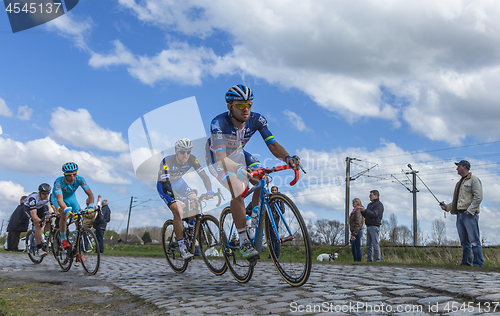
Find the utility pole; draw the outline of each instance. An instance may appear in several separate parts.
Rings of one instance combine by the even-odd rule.
[[[417,192],[419,192],[416,186],[416,179],[418,171],[412,169],[412,168],[411,164],[406,165],[410,168],[411,172],[406,172],[406,174],[412,174],[413,190],[409,192],[411,192],[413,196],[413,247],[417,246],[418,241],[417,222]]]
[[[131,213],[132,206],[133,200],[133,196],[131,196],[131,198],[129,210],[127,226],[125,239],[125,243],[127,243],[128,237],[129,226]]]
[[[4,223],[4,220],[2,220],[2,224],[0,230],[0,238],[2,235]]]
[[[349,237],[349,215],[350,193],[350,181],[354,181],[362,175],[378,165],[378,164],[375,165],[359,173],[352,177],[350,175],[350,165],[352,161],[360,161],[359,159],[348,157],[346,157],[346,187],[345,210],[345,245],[347,246],[349,243],[350,238]]]
[[[351,179],[350,174],[350,166],[352,158],[348,157],[346,157],[346,187],[345,208],[345,245],[347,246],[349,243],[349,211],[350,191],[350,183]]]

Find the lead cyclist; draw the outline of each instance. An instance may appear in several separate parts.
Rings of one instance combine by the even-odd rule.
[[[246,181],[251,175],[246,168],[253,170],[263,167],[257,158],[243,149],[246,144],[258,130],[269,149],[276,158],[285,162],[293,169],[299,169],[300,158],[296,156],[290,156],[284,147],[278,143],[268,128],[267,120],[261,114],[251,111],[254,97],[251,89],[245,85],[239,84],[230,88],[225,96],[228,111],[217,116],[211,121],[210,130],[210,136],[207,142],[206,153],[207,164],[212,175],[231,192],[232,198],[230,205],[231,213],[238,232],[241,256],[249,260],[258,258],[259,254],[248,237],[246,230],[246,214],[244,200],[240,195],[246,188]],[[258,204],[260,190],[256,190],[252,198],[252,202],[250,207]],[[257,184],[257,179],[250,179],[251,184]]]

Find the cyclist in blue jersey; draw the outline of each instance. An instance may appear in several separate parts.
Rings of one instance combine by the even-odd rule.
[[[62,165],[62,171],[64,172],[64,176],[60,177],[55,180],[51,198],[51,202],[59,212],[61,217],[59,221],[61,238],[61,246],[65,249],[71,246],[66,238],[67,219],[70,215],[80,213],[81,208],[74,194],[80,185],[88,196],[89,205],[88,206],[89,209],[95,209],[94,202],[94,195],[83,177],[77,175],[78,169],[78,164],[71,162]]]
[[[198,160],[191,152],[193,147],[192,141],[186,138],[182,138],[175,142],[175,155],[171,155],[164,158],[161,162],[158,176],[157,189],[160,196],[171,210],[174,217],[173,221],[173,225],[176,236],[183,236],[183,230],[182,217],[185,205],[180,199],[185,199],[194,205],[193,201],[197,194],[192,190],[182,178],[192,167],[195,170],[203,181],[205,187],[207,191],[206,195],[210,198],[214,196],[212,189],[211,181],[203,169]],[[193,255],[188,250],[184,243],[184,238],[178,239],[181,256],[184,260],[190,259]]]
[[[251,174],[247,172],[247,168],[251,170],[263,167],[258,159],[243,149],[251,137],[258,131],[273,155],[295,169],[299,168],[300,157],[290,156],[283,146],[277,142],[267,126],[267,120],[261,114],[251,111],[254,96],[250,88],[240,84],[230,88],[225,97],[228,111],[217,116],[212,120],[210,128],[211,133],[207,143],[207,164],[212,175],[231,192],[232,198],[230,206],[235,225],[238,231],[241,254],[244,258],[251,259],[257,258],[259,254],[254,248],[246,232],[246,215],[244,201],[240,195],[246,188],[246,180]],[[251,204],[255,207],[258,203],[259,190],[255,190]],[[256,179],[250,179],[250,183],[257,184]]]

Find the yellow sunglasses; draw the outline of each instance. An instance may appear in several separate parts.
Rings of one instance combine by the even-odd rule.
[[[250,103],[233,103],[232,105],[236,107],[241,110],[245,109],[246,108],[252,109],[251,108],[253,104],[253,102],[248,102]]]

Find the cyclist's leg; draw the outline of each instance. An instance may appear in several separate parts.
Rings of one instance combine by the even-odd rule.
[[[184,244],[183,235],[183,226],[182,222],[183,208],[183,203],[182,203],[174,198],[174,193],[169,183],[165,182],[157,182],[157,190],[159,194],[162,199],[167,205],[171,211],[174,217],[173,222],[173,228],[179,244],[179,249],[181,250],[181,254],[185,250],[187,250]]]
[[[67,224],[67,217],[62,209],[59,208],[59,212],[61,216],[60,219],[60,227],[61,241],[66,240]],[[63,200],[67,207],[71,207],[74,213],[75,212],[79,212],[81,208],[77,200],[75,195],[74,194],[72,195],[63,199]]]
[[[262,164],[260,162],[256,157],[244,150],[243,151],[246,165],[250,170],[254,170],[258,169],[263,168]],[[260,192],[260,188],[257,188],[254,192],[252,198],[252,207],[253,207],[257,206],[259,202]],[[257,184],[258,180],[254,179],[250,179],[250,181],[253,185]]]
[[[30,215],[33,221],[33,224],[35,228],[35,240],[38,246],[39,245],[41,244],[41,228],[40,223],[41,219],[42,218],[38,217],[38,211],[37,209],[34,209],[30,210]]]

